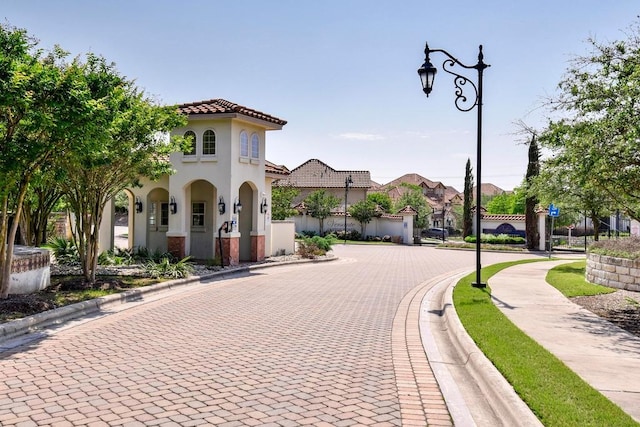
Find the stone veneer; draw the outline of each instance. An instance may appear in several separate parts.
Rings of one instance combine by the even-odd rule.
[[[586,276],[586,280],[593,283],[613,288],[622,289],[633,291],[640,291],[640,260],[633,260],[589,253],[587,257]]]

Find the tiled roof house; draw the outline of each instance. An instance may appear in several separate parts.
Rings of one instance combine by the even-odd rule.
[[[334,195],[343,201],[341,205],[335,211],[344,212],[345,183],[351,176],[351,182],[349,186],[347,202],[348,206],[366,198],[366,195],[371,186],[370,171],[358,171],[338,170],[334,169],[325,163],[317,159],[311,159],[291,170],[289,175],[285,178],[274,182],[274,186],[291,186],[301,191],[294,201],[295,205],[299,204],[311,193],[318,190],[324,190]]]

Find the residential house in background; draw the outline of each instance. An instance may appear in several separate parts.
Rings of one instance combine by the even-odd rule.
[[[317,159],[311,159],[291,170],[288,176],[275,182],[273,186],[289,186],[297,189],[300,191],[298,195],[294,200],[294,205],[300,205],[308,195],[318,190],[324,190],[343,201],[335,211],[341,213],[345,212],[345,204],[344,204],[346,185],[347,181],[351,179],[349,185],[346,210],[351,205],[366,198],[367,193],[371,186],[370,171],[342,171],[336,170],[325,163]]]

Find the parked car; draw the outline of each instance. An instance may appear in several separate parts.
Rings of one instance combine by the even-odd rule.
[[[432,227],[434,228],[429,228],[423,231],[422,235],[425,237],[429,238],[442,239],[443,237],[443,232],[445,241],[447,239],[449,234],[447,229],[438,228]]]

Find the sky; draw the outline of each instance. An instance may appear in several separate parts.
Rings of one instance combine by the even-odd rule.
[[[0,17],[4,24],[26,29],[47,50],[58,44],[73,56],[94,52],[115,63],[118,70],[163,105],[221,98],[289,121],[282,130],[267,133],[266,160],[292,169],[315,157],[337,170],[370,171],[372,180],[382,185],[411,172],[462,190],[467,158],[475,173],[477,149],[477,109],[465,113],[456,110],[453,78],[442,71],[443,55],[431,54],[432,63],[439,68],[431,96],[425,97],[416,71],[424,61],[425,42],[432,49],[444,49],[467,66],[476,64],[479,45],[483,45],[484,61],[491,66],[483,72],[482,183],[492,183],[507,191],[521,184],[527,167],[527,147],[516,123],[520,121],[537,130],[544,129],[549,113],[544,101],[552,97],[572,58],[589,53],[588,37],[605,43],[625,38],[625,32],[638,18],[640,4],[635,0],[548,0],[526,1],[500,0],[419,1],[345,0],[224,0],[1,0]],[[458,70],[477,84],[476,70]]]

